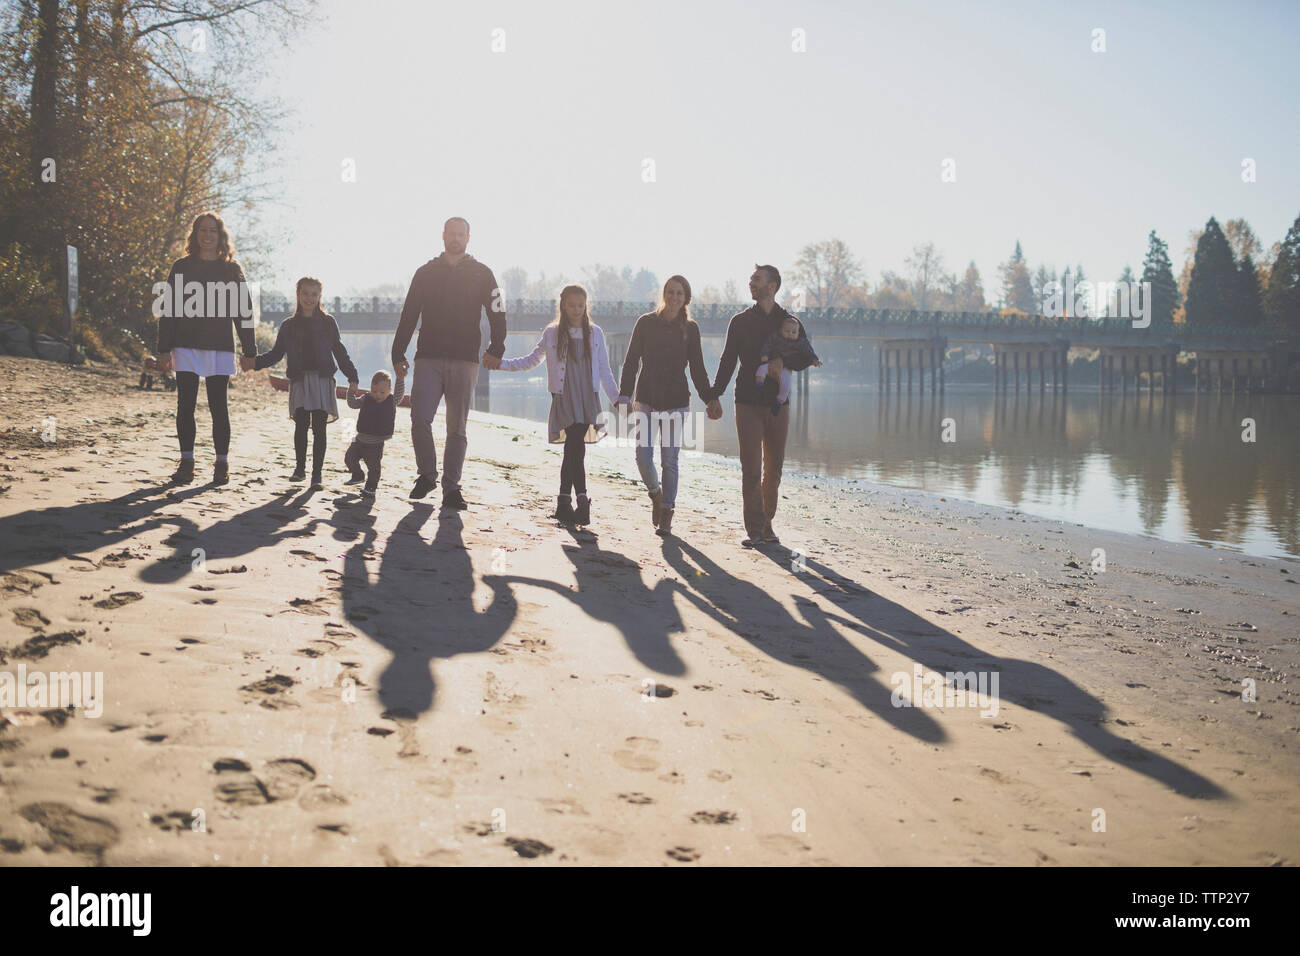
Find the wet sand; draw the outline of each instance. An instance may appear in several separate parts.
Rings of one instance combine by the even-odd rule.
[[[367,504],[341,482],[353,412],[331,426],[325,492],[291,484],[291,428],[284,395],[246,378],[232,393],[232,483],[208,487],[213,451],[200,395],[197,483],[177,489],[164,483],[175,462],[173,394],[140,391],[127,368],[66,369],[33,359],[0,358],[0,671],[103,673],[103,715],[46,706],[0,707],[0,865],[826,864],[1277,865],[1300,859],[1295,668],[1300,639],[1300,571],[1290,563],[1118,534],[862,482],[787,475],[776,525],[784,546],[761,553],[741,549],[739,466],[721,457],[686,454],[672,540],[656,537],[629,448],[592,446],[587,457],[594,518],[590,531],[567,531],[551,519],[560,458],[539,424],[473,413],[462,513],[404,498],[414,478],[406,409],[386,453],[379,499]],[[896,673],[911,683],[914,670],[998,675],[998,706],[895,706]],[[1257,700],[1242,700],[1244,678],[1255,680]],[[1091,569],[1095,548],[1105,549],[1105,571]]]

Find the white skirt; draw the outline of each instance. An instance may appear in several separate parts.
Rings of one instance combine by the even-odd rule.
[[[178,372],[189,372],[204,377],[225,375],[234,377],[236,370],[235,356],[233,352],[186,348],[174,348],[171,352],[174,368]]]

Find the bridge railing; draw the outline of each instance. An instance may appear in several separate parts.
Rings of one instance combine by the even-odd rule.
[[[811,308],[796,312],[805,323],[824,330],[830,327],[848,332],[857,327],[899,326],[934,329],[937,335],[948,329],[1022,330],[1035,333],[1054,332],[1068,339],[1079,333],[1118,332],[1132,333],[1143,339],[1195,338],[1200,341],[1221,341],[1226,345],[1240,344],[1244,340],[1265,341],[1294,338],[1294,333],[1271,325],[1248,328],[1226,324],[1186,326],[1153,324],[1145,329],[1134,328],[1130,318],[1057,317],[1000,311],[968,312],[905,309]],[[399,315],[405,298],[361,296],[326,299],[324,308],[334,314]],[[709,333],[723,332],[732,316],[749,307],[750,303],[709,303],[690,305],[691,316]],[[588,307],[594,320],[631,320],[656,308],[652,301],[628,302],[594,301]],[[535,320],[533,325],[556,315],[557,300],[507,299],[506,314],[513,320],[527,316]],[[290,297],[266,292],[261,297],[262,318],[274,322],[294,311]]]

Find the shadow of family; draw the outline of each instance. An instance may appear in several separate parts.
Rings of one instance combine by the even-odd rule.
[[[809,672],[841,690],[867,712],[920,741],[942,745],[951,739],[928,707],[896,707],[892,687],[868,652],[872,647],[895,652],[935,673],[981,671],[1000,674],[1000,698],[1060,722],[1072,736],[1102,757],[1190,797],[1223,798],[1229,794],[1201,774],[1111,732],[1102,702],[1059,672],[1036,662],[992,655],[809,556],[792,563],[789,550],[776,547],[757,552],[780,567],[788,583],[782,594],[732,573],[695,545],[676,537],[661,541],[662,556],[676,576],[647,584],[638,561],[601,547],[597,536],[586,532],[561,545],[572,579],[477,572],[460,516],[417,501],[380,544],[373,505],[342,495],[329,519],[311,516],[306,507],[312,492],[288,492],[202,527],[165,509],[202,493],[201,487],[166,491],[147,487],[112,500],[21,512],[0,518],[0,570],[8,572],[126,542],[144,532],[172,526],[166,542],[175,552],[146,563],[137,574],[142,581],[165,586],[191,574],[193,549],[202,548],[207,562],[228,560],[299,539],[309,542],[325,526],[346,546],[339,589],[347,623],[391,654],[376,688],[383,710],[413,718],[431,710],[435,699],[434,661],[491,651],[512,628],[518,614],[517,592],[531,588],[570,603],[581,620],[611,625],[639,663],[655,675],[680,678],[688,669],[673,641],[687,630],[681,609],[689,607],[775,663]]]

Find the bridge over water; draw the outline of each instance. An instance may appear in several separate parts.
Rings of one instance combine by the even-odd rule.
[[[1068,354],[1071,349],[1100,350],[1099,385],[1104,389],[1137,388],[1144,373],[1148,389],[1172,390],[1173,372],[1179,353],[1194,353],[1198,388],[1282,389],[1291,363],[1300,361],[1300,331],[1261,327],[1168,325],[1136,328],[1130,319],[1057,318],[1045,316],[976,312],[811,308],[797,313],[816,344],[854,341],[874,346],[880,389],[912,390],[914,370],[924,390],[928,371],[931,392],[944,386],[946,352],[950,344],[990,345],[995,355],[995,389],[1019,388],[1022,370],[1029,389],[1036,371],[1039,390],[1068,387]],[[324,303],[344,332],[392,334],[398,325],[403,299],[376,297],[335,298]],[[620,367],[635,319],[656,307],[651,302],[591,302],[591,317],[606,331],[613,367]],[[556,300],[507,300],[507,332],[517,335],[536,335],[556,317]],[[731,317],[749,303],[692,305],[689,310],[705,336],[723,337]],[[282,296],[262,295],[261,313],[272,320],[293,310]],[[824,358],[835,347],[819,349]]]

